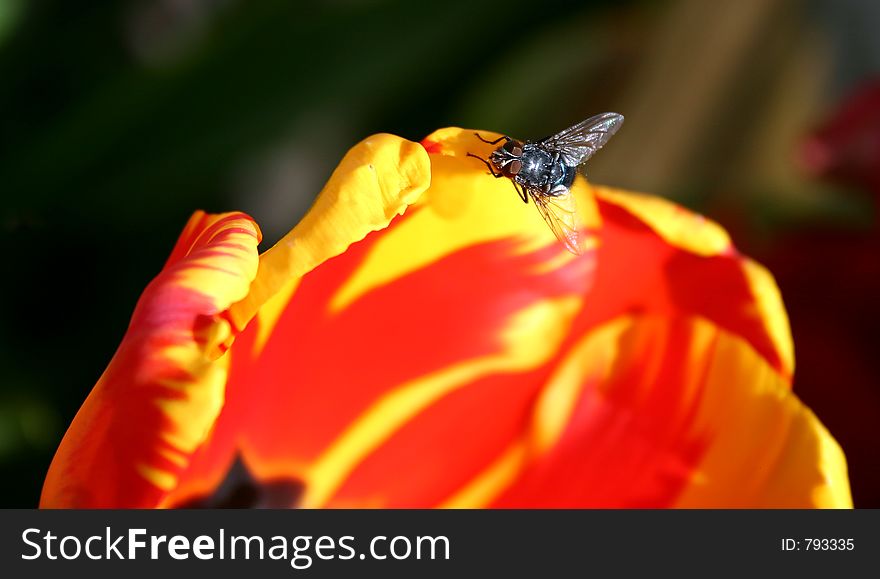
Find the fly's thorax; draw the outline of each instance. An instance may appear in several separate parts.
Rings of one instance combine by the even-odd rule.
[[[537,185],[547,183],[548,174],[553,164],[553,158],[550,153],[534,146],[527,145],[523,150],[522,159],[522,167],[520,171],[520,176],[525,182]]]

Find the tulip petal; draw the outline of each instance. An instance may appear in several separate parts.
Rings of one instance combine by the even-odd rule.
[[[660,197],[645,195],[617,190],[608,187],[594,186],[594,193],[605,202],[622,208],[649,227],[662,239],[670,245],[701,256],[710,256],[735,252],[734,247],[726,231],[716,223],[700,215],[694,214],[680,206]]]
[[[278,292],[295,283],[306,273],[325,261],[345,251],[352,243],[362,240],[368,233],[385,228],[395,216],[402,214],[410,204],[416,201],[431,182],[431,168],[427,153],[421,145],[387,134],[378,134],[366,139],[351,149],[342,160],[310,210],[294,229],[261,256],[259,272],[247,298],[232,308],[231,314],[240,327],[244,327],[267,301]]]
[[[228,361],[227,351],[235,332],[225,314],[231,304],[244,298],[257,269],[257,248],[261,232],[250,218],[240,213],[211,215],[199,212],[192,216],[162,272],[150,283],[139,300],[126,335],[111,362],[74,419],[57,452],[48,473],[41,498],[41,507],[153,507],[174,487],[192,453],[205,438],[223,404]]]
[[[427,152],[421,145],[391,135],[381,134],[369,137],[351,149],[334,172],[308,213],[294,229],[260,257],[258,272],[247,296],[230,308],[230,318],[236,328],[243,328],[258,313],[258,321],[238,338],[225,407],[207,442],[199,451],[173,493],[166,498],[164,505],[180,504],[211,493],[225,478],[228,470],[240,460],[245,468],[253,468],[254,453],[244,449],[252,447],[247,428],[250,422],[256,430],[274,424],[277,428],[288,423],[287,398],[293,396],[290,385],[299,381],[280,382],[287,372],[296,373],[297,359],[281,352],[279,365],[286,368],[268,381],[285,390],[276,397],[260,385],[246,386],[258,374],[250,368],[261,359],[263,345],[273,336],[276,323],[285,314],[288,302],[302,284],[303,276],[320,264],[344,252],[371,232],[383,229],[420,197],[431,181],[431,167]],[[293,332],[307,340],[310,323],[307,315]],[[267,469],[256,467],[255,475],[266,475]],[[276,371],[276,366],[264,366],[270,374]],[[323,355],[333,354],[331,343]],[[269,408],[263,416],[262,404]],[[302,437],[307,440],[312,436],[307,432]],[[297,385],[295,392],[306,392]]]
[[[365,262],[339,290],[333,299],[332,307],[338,311],[368,291],[418,270],[440,259],[470,247],[501,240],[517,243],[516,252],[524,253],[555,244],[556,239],[535,208],[520,202],[509,179],[493,179],[479,160],[467,157],[471,153],[486,158],[493,148],[479,140],[472,131],[456,128],[445,128],[437,131],[423,141],[431,154],[433,184],[415,205],[419,215],[394,226],[393,234],[379,239]],[[580,219],[586,228],[584,245],[588,250],[596,246],[591,231],[599,220],[593,199],[585,182],[579,178],[573,189],[577,199]],[[562,252],[554,252],[554,256],[560,263],[573,258]],[[481,136],[488,139],[498,138],[496,134],[485,132]]]
[[[285,267],[266,261],[265,276],[289,281],[259,312],[256,328],[241,335],[234,351],[227,404],[210,439],[188,474],[206,483],[184,481],[176,500],[206,492],[221,479],[237,451],[257,480],[304,480],[303,506],[435,504],[471,475],[513,436],[541,382],[540,377],[580,308],[592,275],[593,255],[573,256],[558,242],[535,209],[519,202],[509,181],[493,179],[479,161],[465,157],[468,151],[486,155],[487,147],[470,132],[448,128],[432,136],[443,147],[429,145],[432,184],[405,215],[300,278],[291,279]],[[494,422],[508,426],[479,438],[486,417],[468,410],[505,397],[508,402],[493,409]],[[585,224],[599,219],[586,183],[579,179],[575,187]],[[388,470],[413,458],[419,461],[396,486],[388,485]],[[450,437],[472,440],[466,457]],[[445,476],[430,476],[443,467]]]
[[[663,200],[601,187],[593,187],[603,221],[598,261],[597,279],[590,297],[593,306],[581,322],[586,325],[601,323],[623,313],[638,312],[654,312],[669,315],[687,314],[704,316],[724,329],[746,338],[789,383],[794,370],[793,344],[786,313],[776,284],[764,268],[740,255],[730,245],[726,234],[716,224]]]
[[[502,479],[495,478],[495,495],[483,492],[481,504],[459,504],[455,506],[532,507],[786,507],[851,507],[843,453],[818,420],[794,396],[781,376],[745,341],[702,318],[669,319],[656,316],[635,315],[618,318],[591,331],[572,350],[542,395],[545,399],[561,381],[569,394],[576,383],[576,396],[569,396],[566,412],[551,418],[565,422],[552,446],[542,439],[542,424],[550,415],[540,412],[547,400],[540,400],[531,426],[519,443],[518,464]],[[510,461],[509,456],[500,455],[499,462]]]
[[[571,332],[584,336],[569,346],[537,400],[530,428],[496,455],[477,476],[442,504],[455,507],[494,507],[847,506],[851,504],[843,456],[832,437],[789,391],[793,365],[788,324],[775,283],[764,269],[733,251],[723,230],[661,200],[594,187],[602,220],[595,280]],[[752,478],[758,479],[736,499],[731,495],[739,482]],[[766,457],[758,474],[748,457]],[[776,488],[779,475],[790,492],[784,498]],[[775,437],[775,453],[759,445]],[[747,424],[755,436],[746,436],[737,423]]]

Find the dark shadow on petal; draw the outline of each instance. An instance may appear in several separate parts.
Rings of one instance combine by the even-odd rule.
[[[223,480],[212,494],[194,497],[174,507],[183,509],[224,508],[231,509],[292,508],[297,506],[304,489],[303,481],[293,479],[276,479],[265,481],[258,480],[249,470],[241,457],[237,456]]]

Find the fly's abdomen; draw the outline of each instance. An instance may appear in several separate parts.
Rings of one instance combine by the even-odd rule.
[[[553,168],[551,181],[555,187],[560,186],[567,188],[570,188],[573,183],[577,173],[577,168],[560,163],[556,163]]]

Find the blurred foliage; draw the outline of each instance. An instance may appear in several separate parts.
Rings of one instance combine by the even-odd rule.
[[[285,0],[98,0],[82,3],[42,0],[0,0],[0,192],[0,244],[7,262],[1,296],[8,309],[0,329],[0,471],[2,506],[35,506],[45,471],[62,433],[113,353],[140,292],[162,265],[192,210],[246,210],[259,221],[269,244],[295,224],[347,147],[373,132],[392,132],[414,140],[446,125],[470,126],[535,139],[605,109],[625,113],[628,124],[589,169],[592,179],[672,196],[719,219],[736,232],[746,252],[759,252],[785,230],[819,222],[849,229],[869,228],[870,199],[806,180],[791,163],[792,142],[814,122],[845,83],[866,72],[848,62],[844,76],[834,64],[860,39],[821,30],[815,22],[851,22],[864,3],[784,0],[625,2],[605,0],[560,2],[447,0],[440,2],[329,0],[308,3]]]
[[[492,4],[455,1],[427,6],[406,2],[293,3],[282,0],[231,2],[202,17],[210,20],[210,30],[174,58],[158,64],[138,55],[125,36],[125,21],[132,18],[132,3],[96,2],[83,5],[34,3],[21,33],[10,39],[0,60],[4,81],[0,101],[6,111],[17,111],[6,120],[0,143],[0,171],[11,194],[4,211],[63,211],[108,222],[124,218],[145,224],[178,208],[187,211],[214,192],[223,190],[232,164],[320,109],[342,114],[352,135],[388,129],[415,138],[446,122],[463,120],[452,114],[464,88],[474,85],[497,61],[510,69],[525,42],[496,41],[506,35],[504,29],[485,27],[498,10]],[[541,60],[552,62],[566,47],[561,46],[509,71],[508,86],[494,92],[493,99],[472,111],[472,122],[510,94],[515,103],[526,78],[529,91],[562,90],[569,78],[564,67],[549,86]],[[530,37],[573,18],[567,9],[548,10],[549,19],[534,21]],[[529,3],[512,0],[504,5],[508,14],[528,9]]]

